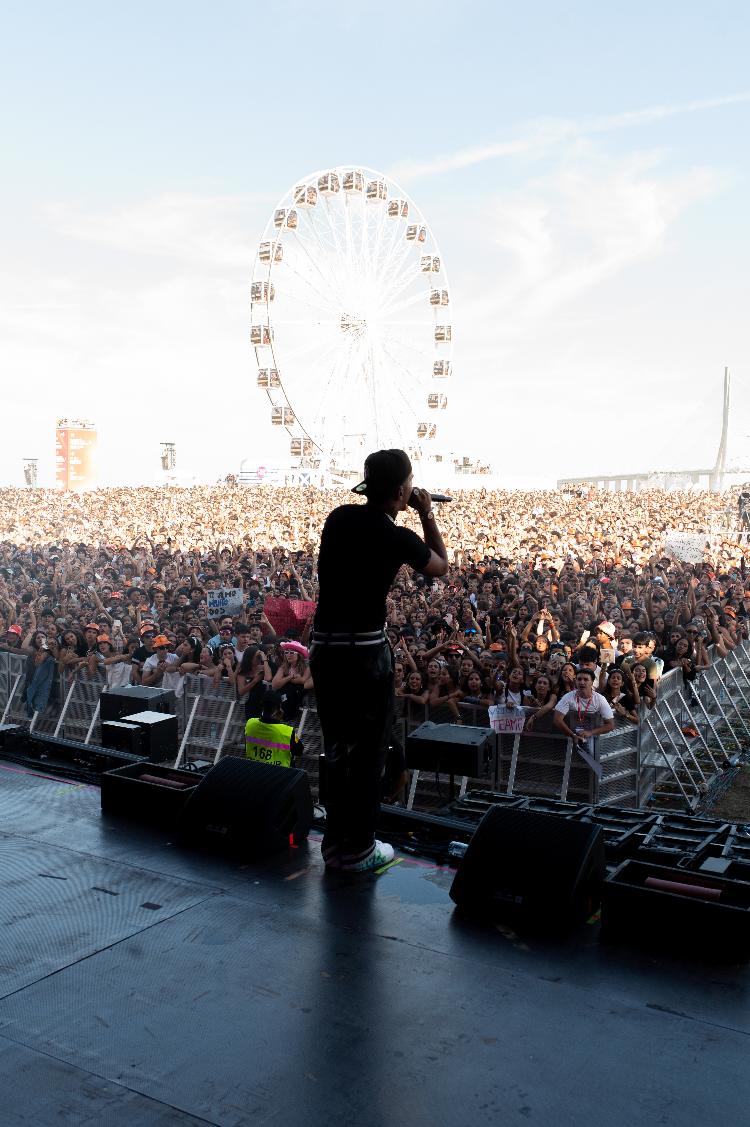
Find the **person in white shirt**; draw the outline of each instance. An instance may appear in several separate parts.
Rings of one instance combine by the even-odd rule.
[[[129,653],[119,653],[115,651],[112,641],[108,635],[102,634],[97,637],[97,648],[91,651],[88,658],[89,673],[92,677],[97,673],[105,675],[107,687],[112,688],[131,684],[131,658]]]
[[[576,674],[576,689],[563,695],[555,707],[554,722],[556,728],[563,734],[579,743],[593,736],[602,735],[614,729],[614,713],[608,701],[600,694],[594,691],[594,675],[591,669],[581,667]]]
[[[156,686],[171,687],[170,683],[164,684],[165,676],[176,673],[182,659],[178,654],[169,651],[169,639],[164,635],[158,635],[154,640],[154,653],[144,661],[142,669],[142,685],[147,686]]]

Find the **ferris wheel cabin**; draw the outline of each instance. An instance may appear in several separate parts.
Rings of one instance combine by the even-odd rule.
[[[452,325],[440,324],[435,326],[435,332],[434,336],[437,343],[447,343],[451,341],[452,337]]]
[[[260,243],[259,254],[260,261],[264,263],[270,263],[272,259],[274,263],[281,263],[283,259],[283,248],[281,243],[277,241],[273,243],[269,241]]]
[[[365,185],[364,175],[361,170],[351,170],[343,174],[343,190],[348,193],[364,193]]]
[[[420,225],[412,224],[406,227],[406,239],[409,241],[413,241],[424,242],[426,238],[426,228]]]
[[[281,381],[279,373],[276,368],[261,368],[258,372],[257,381],[258,387],[264,389],[281,388]]]
[[[327,172],[320,176],[317,183],[318,191],[323,195],[332,195],[340,192],[340,181],[337,173],[333,172]]]
[[[366,191],[366,199],[370,202],[386,201],[387,197],[387,186],[384,180],[376,179],[367,182]]]
[[[251,286],[251,302],[254,304],[267,304],[275,299],[275,290],[272,283],[264,282],[253,282]]]
[[[409,206],[407,200],[397,198],[391,199],[388,203],[388,209],[387,213],[389,218],[407,218],[409,211]]]
[[[293,189],[293,200],[296,205],[302,207],[314,207],[317,203],[317,189],[314,185],[300,184]]]
[[[311,457],[314,452],[314,443],[308,438],[303,439],[299,438],[293,438],[290,443],[290,453],[292,457]]]
[[[420,260],[420,268],[421,272],[426,273],[432,272],[437,273],[440,271],[440,260],[439,256],[431,255],[423,255]]]
[[[272,426],[284,426],[286,427],[294,425],[296,420],[292,408],[276,406],[272,408],[271,417]]]
[[[267,325],[251,325],[251,343],[255,346],[270,346],[273,341],[273,331],[271,327]]]
[[[429,393],[427,403],[429,409],[446,409],[448,404],[448,400],[446,395],[438,393]]]
[[[446,378],[450,377],[451,371],[451,362],[446,360],[436,360],[433,364],[433,377],[438,378]]]
[[[430,294],[430,304],[433,306],[447,306],[449,303],[449,295],[447,290],[433,289]]]
[[[278,208],[274,213],[274,226],[277,228],[296,229],[298,225],[298,216],[296,211],[292,209]]]

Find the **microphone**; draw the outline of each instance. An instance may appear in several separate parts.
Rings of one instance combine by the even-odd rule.
[[[429,493],[430,500],[435,503],[451,502],[453,498],[445,494],[437,493]],[[408,504],[413,507],[412,503],[414,498],[414,491],[413,489],[408,501]]]

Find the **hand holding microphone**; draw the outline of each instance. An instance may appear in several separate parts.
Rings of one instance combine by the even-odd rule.
[[[417,511],[422,525],[422,532],[426,546],[430,549],[430,559],[423,571],[427,576],[437,576],[444,575],[448,566],[446,549],[440,532],[435,519],[435,515],[432,507],[434,502],[443,499],[444,495],[432,494],[424,489],[418,487],[413,489],[408,499],[408,505]],[[451,500],[446,496],[444,500]]]
[[[428,519],[431,515],[432,509],[432,500],[430,494],[425,490],[418,487],[414,487],[411,492],[408,499],[408,506],[416,510],[422,520]]]
[[[431,509],[432,503],[443,503],[452,501],[452,497],[444,494],[436,493],[430,493],[423,489],[415,486],[410,495],[408,501],[408,505],[416,510],[420,516],[426,516]]]

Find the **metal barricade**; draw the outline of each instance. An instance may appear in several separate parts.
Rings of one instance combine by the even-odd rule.
[[[589,741],[588,761],[562,735],[526,730],[519,734],[493,734],[493,759],[488,777],[460,780],[461,791],[491,786],[508,794],[527,794],[604,804],[644,806],[654,799],[696,809],[733,757],[750,747],[750,643],[744,642],[723,659],[712,653],[712,665],[687,683],[680,669],[669,670],[658,683],[658,699],[652,710],[642,706],[640,724],[619,726],[612,732]],[[100,743],[99,698],[105,682],[79,671],[74,678],[58,675],[46,710],[29,718],[24,700],[28,656],[6,651],[0,653],[0,722],[19,724],[36,731],[85,742]],[[188,674],[177,706],[179,742],[176,765],[216,763],[223,755],[244,755],[244,705],[228,683],[215,688],[210,678]],[[317,789],[319,755],[324,746],[313,692],[306,696],[297,732],[303,744],[301,765],[309,772],[314,793]],[[445,723],[446,716],[398,697],[390,743],[405,750],[408,734],[430,718]],[[413,772],[407,805],[415,804],[419,779],[419,807],[429,809],[445,802],[449,776]],[[463,724],[488,728],[487,709],[475,704],[459,705]]]
[[[601,774],[596,781],[595,792],[595,801],[600,804],[638,805],[640,762],[639,745],[641,725],[627,723],[617,727],[613,731],[595,739],[594,755],[601,768]]]
[[[637,804],[642,807],[653,800],[667,806],[677,804],[693,811],[705,801],[712,788],[722,777],[732,755],[743,752],[750,744],[750,649],[745,641],[725,658],[718,657],[714,647],[711,652],[712,663],[707,669],[699,671],[694,680],[685,680],[680,669],[671,670],[659,681],[657,702],[652,710],[643,710],[638,733],[639,762]]]
[[[24,696],[28,655],[5,651],[0,653],[0,723],[6,723],[25,724],[29,723]]]
[[[235,688],[230,684],[213,685],[212,679],[198,675],[186,675],[185,680],[183,698],[186,717],[175,766],[182,767],[197,764],[215,763],[224,755],[244,755],[244,711],[237,699]]]
[[[496,789],[510,795],[518,793],[528,795],[563,799],[572,798],[591,802],[593,786],[591,770],[578,754],[574,760],[571,741],[561,734],[524,731],[516,734],[498,734],[494,737],[496,742]]]
[[[101,745],[100,698],[106,683],[102,677],[91,678],[87,673],[78,670],[72,679],[66,678],[64,682],[65,694],[53,735],[86,743]]]

